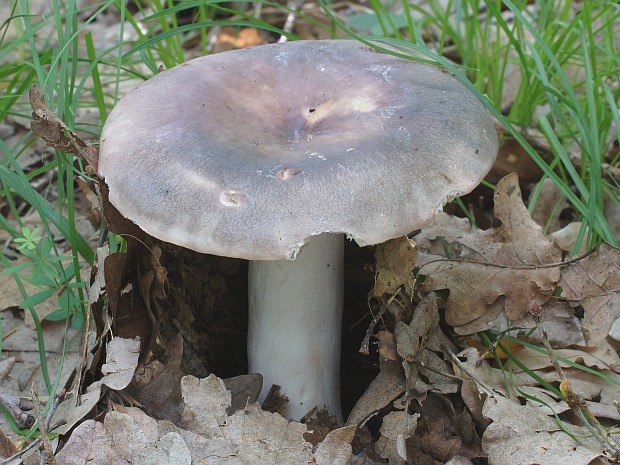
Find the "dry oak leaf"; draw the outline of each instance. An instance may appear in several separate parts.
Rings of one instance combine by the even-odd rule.
[[[447,355],[442,358],[439,354],[446,352],[455,352],[456,348],[447,336],[440,330],[439,312],[434,294],[431,294],[420,302],[415,309],[412,320],[408,325],[401,321],[396,324],[395,332],[398,352],[402,359],[402,363],[408,383],[411,397],[421,402],[425,399],[429,390],[436,393],[448,394],[458,392],[458,382],[451,377],[442,375],[443,372],[452,375]]]
[[[314,454],[314,459],[317,465],[346,465],[350,464],[352,457],[352,449],[351,444],[354,438],[357,429],[357,425],[352,425],[339,428],[330,432],[318,446]]]
[[[434,224],[424,229],[417,239],[420,250],[418,257],[419,274],[426,277],[420,289],[425,293],[441,289],[450,289],[450,294],[446,304],[446,321],[460,334],[467,334],[488,329],[488,325],[503,312],[509,320],[516,321],[526,318],[531,311],[535,311],[551,300],[560,276],[560,266],[543,266],[561,262],[562,252],[558,245],[544,233],[543,228],[533,221],[523,203],[517,177],[513,174],[504,178],[498,183],[494,197],[495,215],[503,223],[500,227],[487,231],[477,230],[471,231],[469,221],[442,214],[438,215]]]
[[[304,440],[303,435],[306,431],[306,426],[300,423],[290,422],[279,415],[261,410],[257,403],[252,404],[230,416],[225,413],[231,402],[231,393],[227,391],[223,381],[213,375],[203,379],[198,379],[192,376],[185,376],[181,382],[183,400],[185,404],[183,415],[183,424],[186,430],[180,432],[191,452],[194,463],[208,463],[212,465],[237,465],[255,463],[276,463],[284,465],[295,465],[303,463],[312,463],[312,446]]]
[[[620,316],[620,250],[608,244],[602,243],[597,254],[593,254],[575,263],[563,267],[559,286],[563,289],[562,297],[574,302],[573,305],[581,304],[584,310],[584,315],[582,323],[582,330],[587,345],[596,345],[608,335],[613,324]]]
[[[57,463],[61,464],[82,465],[118,465],[130,463],[134,465],[160,464],[173,465],[189,465],[191,461],[191,454],[181,436],[170,423],[159,422],[149,417],[139,409],[131,407],[120,407],[126,412],[112,411],[107,413],[103,423],[92,420],[87,420],[76,428],[72,433],[66,445],[56,456]]]
[[[407,295],[413,295],[414,279],[413,271],[416,261],[417,251],[414,246],[414,243],[407,238],[401,237],[386,242],[378,245],[375,252],[376,266],[375,284],[372,293],[379,298],[386,294],[394,295],[402,285]]]
[[[382,360],[379,374],[372,381],[362,396],[356,403],[347,420],[347,425],[363,424],[397,399],[405,394],[407,383],[402,368],[398,362],[393,360]]]
[[[59,453],[55,456],[57,463],[68,465],[126,465],[127,461],[119,456],[114,448],[113,439],[102,423],[92,420],[86,420],[73,431],[67,443]]]
[[[498,395],[486,399],[483,411],[484,416],[493,420],[483,435],[482,442],[483,449],[488,455],[489,463],[496,465],[511,465],[515,464],[528,465],[585,465],[606,463],[600,459],[604,456],[601,445],[589,434],[588,429],[574,426],[565,422],[564,427],[574,435],[573,437],[563,431],[555,420],[528,406],[524,406]]]
[[[120,391],[126,388],[132,380],[137,366],[140,352],[140,339],[128,339],[116,337],[106,344],[106,363],[102,366],[101,371],[104,377],[88,386],[86,392],[80,395],[77,407],[73,399],[60,404],[56,413],[56,417],[65,419],[66,423],[55,431],[66,434],[80,421],[87,416],[100,400],[105,391],[104,386],[110,389]]]
[[[384,417],[380,430],[381,435],[375,446],[375,450],[381,457],[389,460],[390,465],[403,465],[408,462],[406,442],[415,432],[420,414],[409,415],[406,411],[393,411]]]

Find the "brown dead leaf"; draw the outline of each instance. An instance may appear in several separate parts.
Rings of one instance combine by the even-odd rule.
[[[579,347],[560,349],[555,349],[554,351],[559,363],[562,368],[567,368],[571,366],[568,361],[591,368],[595,368],[597,372],[608,371],[620,371],[620,358],[615,350],[603,342],[602,347]],[[548,354],[528,347],[523,347],[518,354],[518,358],[522,365],[533,371],[548,369],[552,369],[551,361]],[[522,367],[514,367],[514,372],[518,373],[522,371]]]
[[[132,409],[131,413],[109,412],[106,416],[104,422],[105,428],[111,435],[116,453],[125,460],[133,465],[167,464],[172,465],[190,465],[192,461],[190,452],[179,432],[162,430],[156,420],[149,417],[138,409]]]
[[[78,156],[82,158],[97,171],[98,161],[98,149],[85,143],[59,119],[57,115],[49,109],[45,102],[45,99],[39,86],[35,84],[30,89],[29,95],[31,107],[33,108],[31,127],[35,135],[43,139],[50,147]]]
[[[513,365],[497,368],[492,367],[488,362],[477,363],[481,354],[475,349],[470,347],[458,355],[467,359],[463,363],[454,365],[455,372],[466,380],[470,375],[478,382],[497,392],[528,405],[546,415],[560,414],[571,409],[567,404],[519,367]],[[596,375],[578,367],[572,367],[561,360],[566,358],[582,364],[586,360],[593,366],[602,367],[606,366],[606,361],[600,359],[613,360],[613,356],[601,350],[593,351],[596,356],[587,351],[579,351],[575,349],[561,349],[556,351],[565,375],[569,379],[574,390],[584,398],[589,409],[595,417],[620,420],[620,414],[614,406],[614,401],[620,398],[620,376],[613,370],[602,368],[596,368]],[[516,356],[525,367],[536,373],[537,377],[552,384],[560,381],[557,372],[551,366],[547,355],[522,347]],[[481,398],[476,389],[471,388],[471,382],[466,381],[461,391],[461,395],[478,424],[482,424],[479,414]],[[505,374],[510,371],[510,383],[506,382]],[[462,374],[460,366],[466,370],[469,375]]]
[[[106,363],[101,366],[101,373],[104,375],[105,383],[110,389],[121,390],[128,386],[132,379],[138,363],[138,359],[140,351],[140,343],[138,339],[125,339],[117,337],[111,340],[107,346],[107,356]]]
[[[354,438],[357,427],[356,425],[352,425],[336,429],[327,434],[323,442],[319,444],[314,454],[314,458],[317,465],[348,465],[352,457],[352,451],[351,444]]]
[[[376,272],[375,283],[372,293],[379,298],[385,295],[394,295],[402,285],[407,295],[413,295],[414,279],[413,271],[416,261],[417,251],[414,247],[413,242],[406,238],[397,238],[378,245],[375,252],[376,264]]]
[[[503,394],[508,394],[511,396],[518,396],[518,392],[515,388],[532,384],[534,382],[528,374],[522,372],[511,374],[510,383],[506,383],[505,372],[504,368],[494,368],[488,363],[477,363],[480,359],[480,354],[477,349],[469,347],[458,354],[459,358],[465,358],[465,362],[454,365],[454,370],[456,374],[464,379],[469,379],[470,375],[477,381]],[[467,374],[461,372],[460,366],[467,370]],[[505,389],[510,388],[509,394]]]
[[[450,365],[437,354],[447,351],[453,352],[457,349],[450,340],[441,330],[439,326],[439,311],[433,293],[419,303],[415,309],[413,317],[409,325],[402,322],[397,323],[396,328],[397,350],[403,361],[403,365],[408,382],[410,395],[418,401],[423,401],[429,391],[447,394],[457,392],[459,383],[454,379],[441,374],[452,374]]]
[[[572,437],[562,430],[555,419],[550,418],[528,406],[523,406],[498,395],[486,400],[483,414],[494,421],[486,430],[482,439],[483,448],[489,456],[489,462],[495,465],[531,464],[542,465],[586,465],[603,456],[600,445],[585,428],[573,426],[565,422],[563,426],[576,436]]]
[[[248,405],[257,402],[259,396],[263,385],[263,378],[261,374],[257,373],[249,373],[251,374],[241,375],[223,380],[227,390],[231,392],[231,406],[226,410],[229,415],[233,415],[236,411],[244,409]]]
[[[442,289],[451,289],[446,306],[446,321],[460,334],[469,333],[488,329],[489,322],[495,321],[502,310],[511,321],[521,320],[550,301],[560,278],[560,266],[543,266],[558,263],[562,258],[562,251],[531,218],[523,203],[517,177],[513,174],[499,181],[495,194],[495,216],[502,221],[501,227],[487,231],[470,231],[468,222],[443,215],[439,215],[435,223],[424,230],[417,239],[420,249],[418,262],[421,267],[419,274],[427,277],[420,289],[425,292]]]
[[[126,408],[124,412],[109,412],[106,416],[103,424],[92,420],[88,420],[79,426],[72,434],[67,444],[56,457],[58,463],[76,465],[89,465],[94,464],[117,465],[130,463],[134,465],[162,464],[173,465],[189,465],[191,461],[191,455],[184,441],[178,432],[170,430],[165,423],[159,424],[136,408]]]
[[[462,407],[456,408],[449,396],[443,396],[430,394],[420,406],[420,416],[416,433],[418,437],[421,451],[441,461],[447,461],[455,455],[461,455],[471,459],[483,456],[480,440],[477,435],[472,421],[467,409]]]
[[[208,378],[201,379],[191,376],[185,376],[181,381],[181,385],[185,407],[183,414],[183,424],[185,428],[202,435],[209,437],[216,437],[220,436],[222,427],[226,424],[227,418],[226,410],[231,404],[231,393],[227,391],[222,380],[211,374]]]
[[[126,461],[119,457],[113,447],[112,438],[105,428],[102,423],[91,420],[87,420],[76,428],[72,433],[67,444],[63,448],[56,456],[57,463],[69,465],[127,465]]]
[[[261,410],[257,403],[252,404],[230,416],[226,416],[226,409],[231,405],[231,394],[226,390],[223,381],[211,374],[208,378],[200,380],[191,376],[184,377],[182,381],[182,393],[185,404],[183,423],[187,429],[182,434],[191,451],[194,463],[208,463],[212,465],[232,465],[240,463],[270,463],[289,464],[312,463],[311,445],[305,441],[303,435],[306,431],[306,426],[300,423],[290,422],[279,415]]]
[[[620,413],[615,406],[615,402],[620,398],[620,375],[613,371],[603,370],[599,371],[597,375],[578,368],[566,368],[564,372],[571,384],[575,392],[579,393],[585,400],[588,407],[593,415],[598,418],[608,418],[616,421],[620,421]],[[545,380],[552,383],[558,381],[557,376],[552,372],[539,372],[539,375]],[[560,401],[557,406],[551,405],[558,413],[569,409],[564,401]],[[547,414],[551,414],[549,410],[541,407],[541,410]]]
[[[375,445],[375,449],[380,456],[389,460],[390,465],[404,465],[407,461],[407,452],[406,441],[414,434],[418,422],[419,414],[410,415],[405,411],[393,411],[384,417],[380,430],[381,436],[377,441]]]
[[[533,220],[539,224],[547,233],[551,233],[561,229],[560,215],[564,209],[569,207],[568,201],[558,186],[550,178],[546,178],[543,182],[537,197],[531,216]]]
[[[132,394],[145,408],[148,413],[158,419],[167,419],[176,423],[180,415],[181,405],[181,380],[186,373],[181,367],[183,352],[183,339],[180,334],[169,341],[167,348],[167,360],[165,364],[156,359],[152,359],[149,355],[143,356],[138,369],[132,381]]]
[[[0,458],[6,458],[10,457],[18,451],[14,443],[8,438],[4,432],[0,429]]]
[[[76,401],[72,398],[60,404],[56,413],[56,417],[65,419],[67,423],[56,430],[62,434],[67,434],[75,425],[86,417],[101,399],[103,385],[112,389],[121,390],[127,387],[131,381],[138,363],[139,349],[139,340],[128,340],[118,337],[111,340],[107,347],[107,357],[106,362],[102,367],[103,377],[88,387],[85,393],[80,395],[76,407]]]
[[[385,359],[395,361],[399,361],[399,356],[397,350],[397,345],[396,336],[389,331],[385,330],[380,330],[375,336],[376,340],[377,338],[379,356]]]
[[[597,254],[593,254],[575,263],[563,267],[561,279],[559,285],[563,290],[562,297],[569,299],[573,305],[581,304],[584,310],[584,316],[582,324],[584,337],[588,345],[596,345],[607,336],[615,320],[620,317],[620,250],[615,248],[603,242]]]
[[[397,361],[386,360],[381,363],[381,369],[379,373],[373,380],[360,399],[356,403],[347,420],[347,425],[362,424],[404,394],[406,389],[406,381],[401,367]]]

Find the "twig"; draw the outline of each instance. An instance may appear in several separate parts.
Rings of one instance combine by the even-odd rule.
[[[0,465],[6,465],[25,454],[32,449],[38,445],[42,441],[40,436],[31,443],[23,449],[18,452],[12,456],[0,462]],[[66,424],[66,420],[61,420],[52,425],[49,429],[48,427],[48,432],[51,432]]]
[[[66,420],[60,420],[53,425],[51,423],[52,418],[60,403],[64,401],[66,397],[66,391],[64,388],[59,394],[55,395],[54,400],[51,406],[44,422],[41,419],[41,414],[39,408],[34,408],[35,413],[36,413],[41,425],[45,425],[44,428],[48,433],[66,424]],[[20,457],[38,445],[43,441],[44,434],[39,426],[40,435],[31,443],[29,445],[12,456],[0,462],[0,465],[5,465]],[[47,433],[44,438],[47,442]],[[41,454],[44,459],[46,454]],[[50,462],[50,464],[57,463],[54,461]]]
[[[387,302],[380,307],[379,311],[373,318],[369,325],[365,336],[362,342],[360,347],[359,352],[364,355],[369,355],[369,351],[370,339],[374,331],[375,326],[382,317],[384,313],[388,310],[389,305],[394,301],[400,292],[402,288],[398,288],[394,294],[390,296]]]
[[[487,396],[492,398],[496,395],[493,389],[488,385],[476,377],[472,372],[467,365],[462,362],[453,352],[448,350],[448,354],[449,354],[453,362],[458,366],[461,371],[466,374],[468,378],[474,382]]]
[[[456,262],[460,264],[468,264],[479,265],[493,268],[515,270],[536,270],[550,268],[555,268],[569,265],[573,265],[583,260],[596,251],[598,249],[594,247],[585,253],[569,260],[544,264],[518,266],[514,265],[504,265],[500,263],[483,262],[474,260],[462,259],[457,258],[453,259],[447,258],[447,257],[435,259],[429,261],[420,266],[417,273],[418,275],[422,274],[421,270],[428,265],[439,262]]]
[[[0,402],[10,413],[15,420],[18,426],[23,429],[28,429],[32,427],[35,420],[33,416],[25,412],[25,410],[31,410],[32,406],[25,404],[19,399],[13,397],[0,390]]]
[[[37,389],[33,382],[32,387],[32,397],[35,404],[34,412],[37,420],[37,423],[42,443],[39,447],[41,453],[40,458],[40,464],[44,465],[48,464],[52,465],[56,465],[53,450],[48,437],[48,432],[46,423],[43,419],[41,413],[41,406]]]
[[[620,458],[620,444],[613,439],[609,433],[600,423],[590,410],[584,398],[579,394],[575,392],[570,382],[567,378],[549,342],[548,336],[542,325],[540,311],[533,314],[537,328],[541,334],[543,343],[547,351],[552,364],[560,377],[560,391],[565,401],[576,415],[580,418],[584,425],[606,450],[610,453],[617,462]]]

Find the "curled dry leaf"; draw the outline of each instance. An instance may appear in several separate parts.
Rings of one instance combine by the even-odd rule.
[[[560,266],[543,266],[559,263],[562,258],[562,251],[531,218],[523,203],[516,175],[510,175],[499,181],[495,194],[495,216],[503,222],[500,227],[487,231],[471,231],[468,221],[440,215],[434,224],[424,230],[418,239],[420,250],[418,261],[420,268],[419,274],[427,277],[420,289],[425,292],[442,289],[451,289],[446,306],[446,321],[462,334],[488,329],[488,323],[496,319],[502,310],[512,321],[521,320],[550,301],[560,278]]]
[[[406,392],[406,380],[401,367],[396,361],[388,360],[384,360],[381,365],[381,369],[379,373],[373,380],[360,399],[356,403],[347,420],[347,425],[360,424],[364,424],[367,420],[392,403]]]
[[[352,449],[351,444],[354,438],[357,427],[356,425],[350,425],[331,431],[325,438],[323,442],[319,444],[314,454],[314,458],[317,465],[348,465],[352,457]]]
[[[395,334],[392,333],[386,330],[381,330],[374,336],[377,340],[379,356],[384,359],[394,361],[399,361],[399,356],[397,350],[397,343]]]
[[[106,363],[102,366],[103,378],[87,387],[87,391],[79,397],[77,405],[74,399],[69,399],[59,405],[55,418],[63,418],[68,422],[56,431],[65,434],[71,430],[73,426],[86,417],[89,413],[101,399],[101,390],[104,385],[115,390],[121,390],[127,387],[131,381],[138,363],[140,342],[136,339],[125,339],[117,337],[108,342]]]
[[[454,405],[450,397],[429,393],[428,397],[420,406],[420,415],[415,436],[419,438],[419,449],[434,458],[443,461],[447,461],[455,455],[461,455],[472,459],[484,456],[482,452],[481,441],[477,433],[469,411],[461,406]]]
[[[159,419],[168,419],[172,421],[177,421],[180,415],[181,405],[181,380],[186,373],[182,368],[183,340],[182,335],[177,335],[170,340],[167,347],[167,361],[163,363],[148,354],[142,357],[140,365],[132,381],[132,395],[145,409],[148,413]]]
[[[79,156],[85,160],[97,171],[98,151],[95,147],[88,145],[84,142],[60,120],[56,114],[46,105],[44,96],[39,86],[35,84],[30,89],[29,93],[30,103],[33,110],[31,127],[35,135],[43,139],[50,147]]]
[[[431,294],[419,303],[415,309],[413,317],[409,325],[402,322],[397,323],[396,328],[397,350],[403,361],[402,362],[408,382],[410,395],[417,400],[423,401],[429,391],[447,394],[457,392],[458,384],[456,380],[443,374],[452,375],[450,364],[437,354],[447,351],[454,352],[456,348],[450,340],[441,330],[439,326],[439,312],[434,295]]]

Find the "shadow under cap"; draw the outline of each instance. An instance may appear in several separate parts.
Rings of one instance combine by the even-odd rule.
[[[112,111],[102,132],[99,169],[110,189],[110,201],[126,216],[152,236],[201,252],[257,260],[293,258],[308,237],[327,232],[343,232],[363,246],[382,242],[427,225],[446,202],[473,189],[490,169],[498,149],[497,135],[483,105],[459,81],[436,67],[381,54],[355,41],[297,41],[239,50],[196,59],[157,75],[128,94]]]

